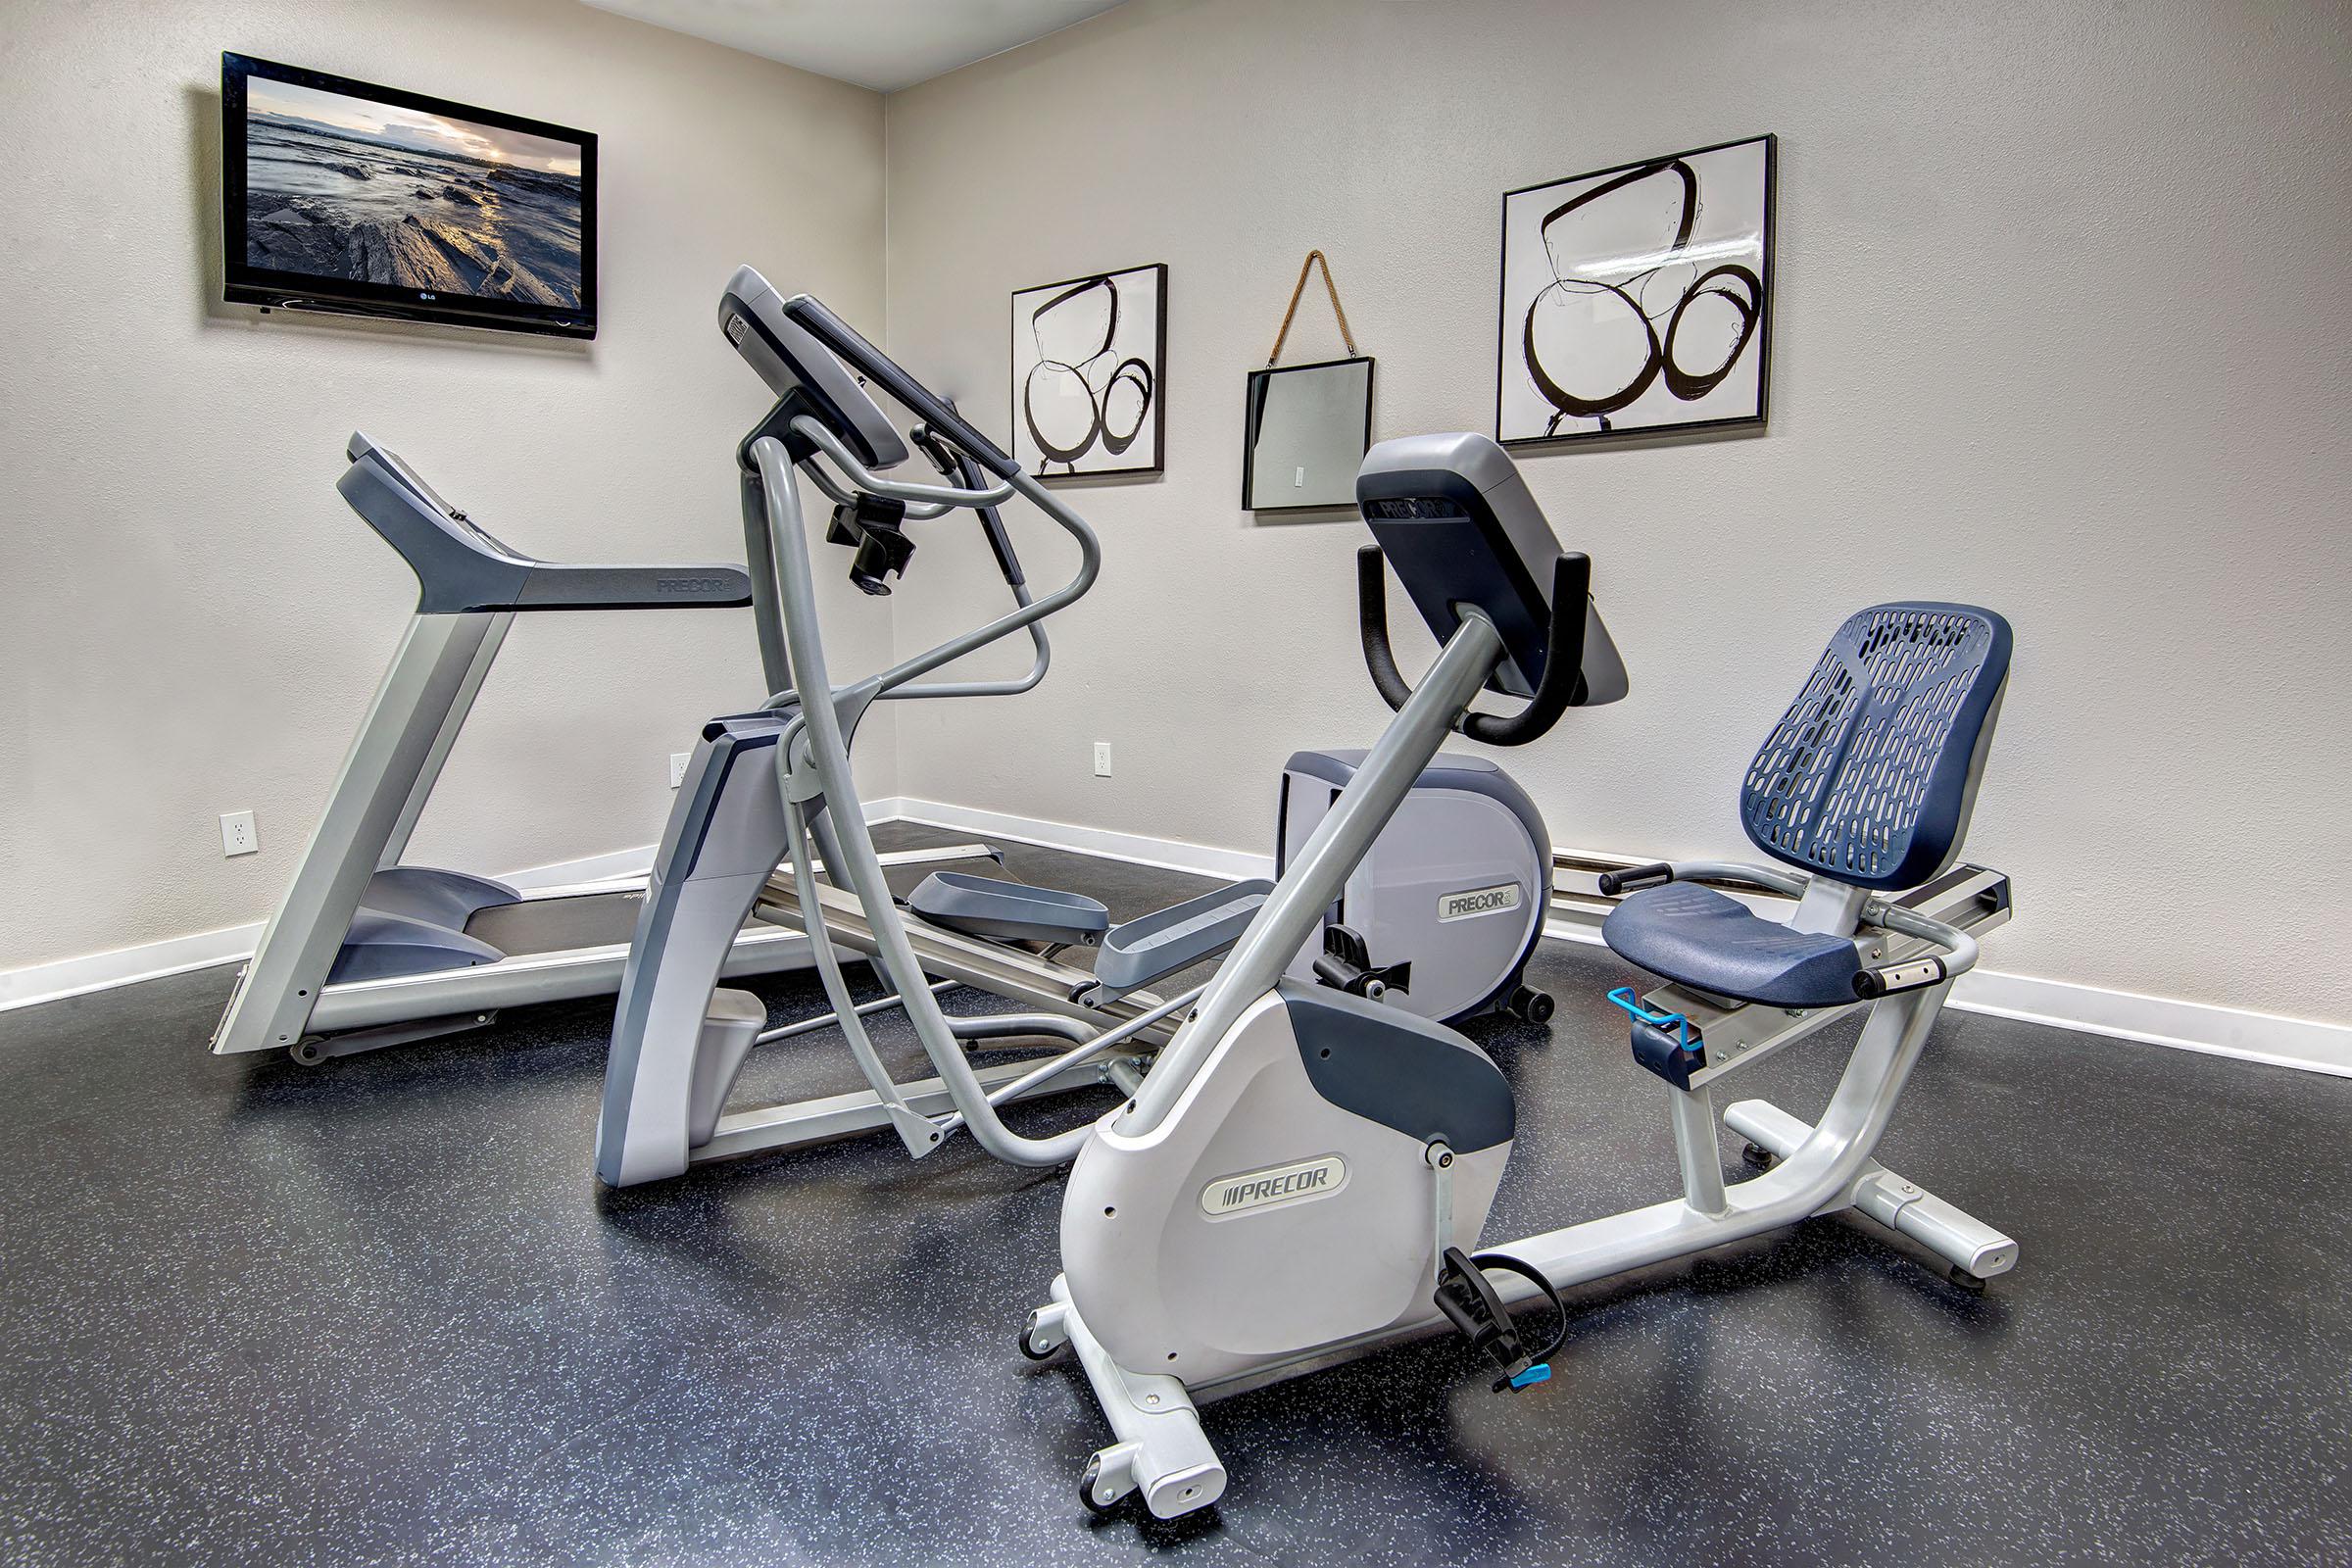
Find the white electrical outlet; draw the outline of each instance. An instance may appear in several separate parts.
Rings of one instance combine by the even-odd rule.
[[[258,833],[254,811],[248,809],[220,814],[220,823],[224,858],[255,854],[259,850]]]
[[[1093,747],[1093,773],[1099,777],[1110,777],[1112,772],[1111,754],[1111,744],[1106,741],[1097,741]]]
[[[680,787],[691,758],[691,753],[682,752],[669,754],[669,788],[676,789]]]

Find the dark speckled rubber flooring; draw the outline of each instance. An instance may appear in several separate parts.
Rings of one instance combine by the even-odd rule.
[[[917,1166],[878,1140],[710,1168],[663,1188],[600,1197],[588,1164],[609,1004],[509,1014],[498,1033],[307,1068],[204,1054],[230,974],[217,969],[0,1017],[0,1560],[10,1564],[1101,1564],[2001,1563],[2352,1562],[2351,1083],[1955,1013],[1944,1020],[1882,1152],[1887,1164],[2018,1236],[2022,1265],[1978,1299],[1842,1221],[1824,1221],[1587,1297],[1549,1388],[1500,1398],[1453,1345],[1427,1342],[1208,1408],[1233,1483],[1214,1517],[1177,1528],[1090,1521],[1074,1495],[1079,1466],[1108,1436],[1075,1373],[1023,1362],[1013,1333],[1054,1273],[1058,1178],[998,1166],[964,1142]],[[1519,1151],[1488,1236],[1497,1240],[1670,1195],[1676,1170],[1657,1087],[1635,1068],[1600,993],[1629,975],[1602,952],[1546,945],[1537,978],[1562,998],[1551,1031],[1475,1026],[1521,1092]],[[1094,891],[1126,916],[1200,888],[1194,879],[1013,846],[1017,873]],[[1842,1059],[1843,1032],[1756,1068],[1750,1092],[1815,1114]],[[853,1087],[834,1037],[763,1049],[747,1094]],[[766,985],[778,1017],[812,1004],[811,981]],[[1081,1110],[1066,1099],[1022,1113],[1042,1126]]]

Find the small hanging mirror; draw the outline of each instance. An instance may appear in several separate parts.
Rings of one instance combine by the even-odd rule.
[[[1266,367],[1250,374],[1246,404],[1243,506],[1259,513],[1352,507],[1355,475],[1370,443],[1373,359],[1357,354],[1326,259],[1318,249],[1307,255]],[[1293,367],[1276,366],[1309,272],[1319,263],[1348,358]]]

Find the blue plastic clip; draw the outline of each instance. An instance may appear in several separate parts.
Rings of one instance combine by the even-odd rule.
[[[1553,1373],[1547,1362],[1534,1364],[1509,1379],[1510,1386],[1515,1390],[1523,1389],[1548,1381]]]
[[[1625,986],[1609,991],[1605,999],[1640,1021],[1660,1028],[1679,1024],[1681,1048],[1687,1051],[1693,1048],[1690,1021],[1685,1014],[1652,1011],[1642,1006],[1633,986]]]

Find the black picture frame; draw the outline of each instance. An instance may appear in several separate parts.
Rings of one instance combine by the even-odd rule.
[[[1023,451],[1022,431],[1025,425],[1020,302],[1023,296],[1077,289],[1141,273],[1152,273],[1155,316],[1149,408],[1152,461],[1147,465],[1049,472],[1043,462],[1030,471],[1044,483],[1157,475],[1165,473],[1165,410],[1164,379],[1167,340],[1168,267],[1164,264],[1142,264],[1096,271],[1060,280],[1013,289],[1008,296],[1009,340],[1008,449],[1018,459]],[[1030,443],[1044,449],[1036,440],[1033,427]]]
[[[224,50],[221,61],[223,298],[227,303],[392,318],[592,340],[598,328],[598,138],[593,132]],[[578,145],[581,160],[580,269],[582,311],[252,267],[246,260],[245,234],[248,182],[246,133],[247,82],[255,76]]]
[[[1502,193],[1499,223],[1495,356],[1494,430],[1497,443],[1507,448],[1548,450],[1583,444],[1655,440],[1737,430],[1760,431],[1768,427],[1777,198],[1778,134],[1766,132],[1522,186]],[[1763,178],[1754,336],[1757,361],[1756,412],[1729,417],[1637,425],[1623,428],[1509,436],[1504,435],[1504,377],[1510,371],[1509,214],[1511,199],[1538,191],[1651,169],[1667,169],[1679,161],[1756,144],[1763,147]]]
[[[1259,417],[1263,405],[1262,387],[1274,376],[1360,364],[1366,367],[1362,448],[1367,452],[1371,444],[1372,416],[1376,372],[1374,357],[1366,355],[1352,355],[1338,359],[1292,366],[1266,367],[1250,372],[1246,389],[1242,473],[1242,509],[1263,514],[1329,511],[1353,505],[1350,501],[1329,502],[1296,506],[1258,506],[1253,502],[1254,455]]]

